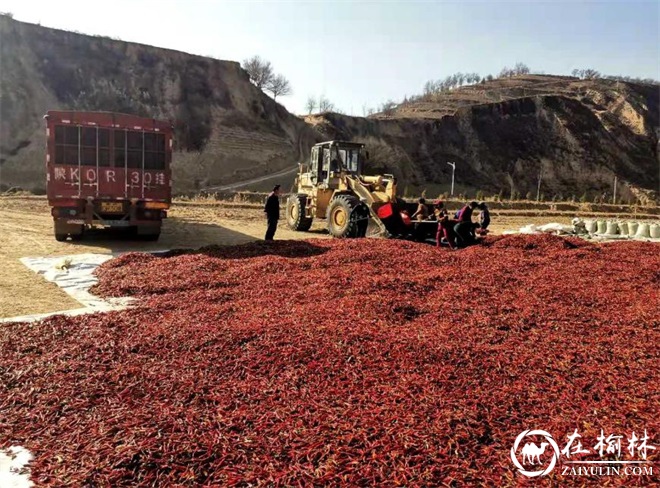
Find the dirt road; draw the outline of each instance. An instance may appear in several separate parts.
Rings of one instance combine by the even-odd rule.
[[[222,186],[216,186],[205,188],[204,191],[214,191],[219,192],[232,190],[248,186],[253,186],[256,184],[266,181],[271,180],[285,176],[292,175],[298,171],[298,165],[294,167],[285,169],[275,173],[243,181]]]
[[[29,270],[18,259],[22,257],[35,256],[53,256],[86,253],[119,253],[131,251],[148,251],[179,248],[196,248],[207,245],[234,245],[262,239],[266,226],[260,206],[209,201],[175,202],[164,225],[159,242],[144,242],[128,240],[124,236],[103,231],[87,236],[80,242],[58,242],[54,240],[50,210],[44,197],[1,196],[0,201],[0,318],[65,310],[80,307],[78,303],[53,284],[49,283]],[[530,223],[541,224],[551,222],[569,223],[573,215],[547,217],[533,212],[509,214],[501,212],[493,214],[492,230],[496,234],[508,229],[515,229]],[[316,222],[309,233],[290,232],[282,221],[276,239],[329,238],[321,222]]]

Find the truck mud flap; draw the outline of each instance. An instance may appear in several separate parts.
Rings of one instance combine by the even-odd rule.
[[[80,220],[54,220],[54,230],[55,234],[82,235],[84,228],[84,221]]]

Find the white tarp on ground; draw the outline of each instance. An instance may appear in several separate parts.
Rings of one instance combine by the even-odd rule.
[[[534,234],[549,233],[559,235],[570,235],[592,240],[602,241],[625,240],[631,239],[652,242],[660,242],[660,238],[655,238],[637,235],[628,235],[601,233],[597,233],[587,232],[584,223],[581,219],[573,219],[573,225],[566,225],[558,223],[550,223],[538,226],[534,224],[527,225],[517,230],[510,230],[502,232],[506,235],[517,234]]]
[[[550,223],[539,226],[533,225],[535,224],[530,224],[521,228],[517,231],[504,231],[503,234],[531,234],[550,233],[563,235],[566,234],[573,234],[574,230],[573,226],[569,226],[557,223]]]
[[[42,276],[47,280],[54,283],[84,306],[81,308],[51,313],[30,315],[1,319],[0,322],[33,321],[42,319],[52,315],[77,315],[105,311],[116,310],[124,308],[131,302],[132,298],[101,298],[91,294],[89,290],[97,281],[93,273],[97,267],[115,256],[110,254],[98,254],[88,253],[67,256],[45,257],[31,257],[21,258],[20,261],[33,271]]]
[[[18,446],[12,446],[5,450],[0,450],[0,487],[5,488],[29,488],[35,485],[30,479],[30,473],[27,465],[33,458],[32,454],[25,448]]]

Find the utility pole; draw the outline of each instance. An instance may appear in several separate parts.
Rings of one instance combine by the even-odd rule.
[[[455,171],[456,164],[455,162],[448,162],[446,163],[452,167],[452,173],[451,192],[451,196],[453,196],[454,192]]]
[[[539,172],[538,179],[536,202],[540,201],[540,192],[542,176],[542,168]]]
[[[613,204],[616,204],[617,188],[617,176],[615,176],[614,179],[613,199]]]

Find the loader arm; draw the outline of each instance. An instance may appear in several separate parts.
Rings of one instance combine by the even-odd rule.
[[[346,177],[347,185],[361,200],[371,208],[372,208],[375,202],[375,198],[372,194],[359,179],[353,176],[347,175]]]

